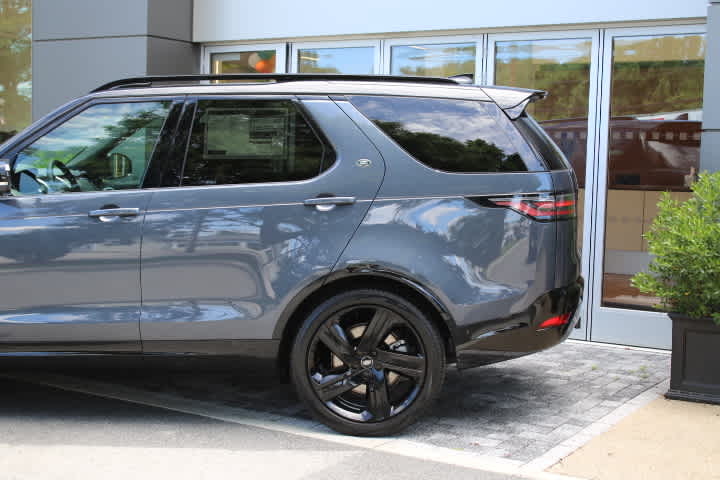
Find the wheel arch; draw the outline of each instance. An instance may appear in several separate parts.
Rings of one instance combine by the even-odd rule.
[[[455,344],[453,337],[454,323],[452,317],[441,301],[422,285],[400,274],[375,268],[354,268],[332,274],[320,282],[315,282],[295,296],[281,316],[275,328],[273,338],[281,340],[278,355],[278,369],[283,379],[288,377],[290,353],[294,339],[301,326],[304,319],[314,308],[326,299],[338,293],[352,289],[369,288],[385,290],[401,295],[411,301],[420,309],[427,314],[441,335],[445,346],[447,361],[451,363],[456,361]]]

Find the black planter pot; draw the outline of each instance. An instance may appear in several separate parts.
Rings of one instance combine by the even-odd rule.
[[[711,319],[693,319],[684,315],[672,313],[670,315],[673,323],[672,332],[671,381],[670,389],[665,396],[671,399],[720,404],[720,326],[716,325]]]

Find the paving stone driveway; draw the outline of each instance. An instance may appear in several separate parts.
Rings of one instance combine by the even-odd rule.
[[[450,369],[441,397],[432,411],[401,436],[406,439],[526,463],[541,456],[590,425],[669,377],[670,359],[668,354],[611,347],[582,342],[567,342],[550,350],[518,359],[462,372]],[[291,387],[260,375],[144,373],[119,379],[103,374],[103,382],[111,381],[142,390],[163,393],[233,407],[239,407],[295,417],[308,418]]]
[[[538,457],[648,389],[667,379],[670,371],[670,355],[635,350],[614,348],[585,343],[574,342],[563,344],[547,351],[511,361],[463,372],[452,372],[446,382],[444,394],[434,409],[433,415],[407,432],[408,437],[438,445],[475,451],[488,455],[526,462]]]

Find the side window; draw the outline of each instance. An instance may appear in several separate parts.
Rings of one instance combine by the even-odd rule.
[[[131,189],[140,188],[170,106],[171,101],[95,104],[60,125],[19,152],[13,166],[13,193],[19,195]]]
[[[353,105],[417,160],[429,167],[440,171],[466,173],[539,171],[545,169],[522,140],[518,141],[514,137],[519,135],[511,123],[495,106],[476,101],[404,97],[354,96],[350,99]]]
[[[293,102],[280,100],[213,100],[199,100],[192,131],[182,182],[182,186],[193,186],[293,181],[312,178],[329,168],[334,158],[315,134]]]

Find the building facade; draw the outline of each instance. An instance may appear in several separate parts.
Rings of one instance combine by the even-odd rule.
[[[550,96],[530,109],[574,165],[581,185],[580,242],[587,288],[582,321],[573,336],[580,339],[669,349],[671,322],[666,314],[653,309],[656,300],[637,291],[630,284],[631,275],[646,268],[650,260],[643,234],[652,222],[660,192],[670,190],[677,199],[689,196],[689,184],[699,171],[720,169],[720,94],[711,86],[720,83],[720,0],[655,0],[590,2],[518,0],[508,9],[488,2],[409,0],[390,2],[368,0],[361,5],[344,6],[330,0],[259,2],[231,0],[64,0],[19,0],[1,0],[0,75],[0,130],[9,134],[52,109],[108,80],[145,74],[306,72],[446,76],[472,73],[477,84],[500,84],[547,90]],[[32,35],[28,25],[32,11]]]

